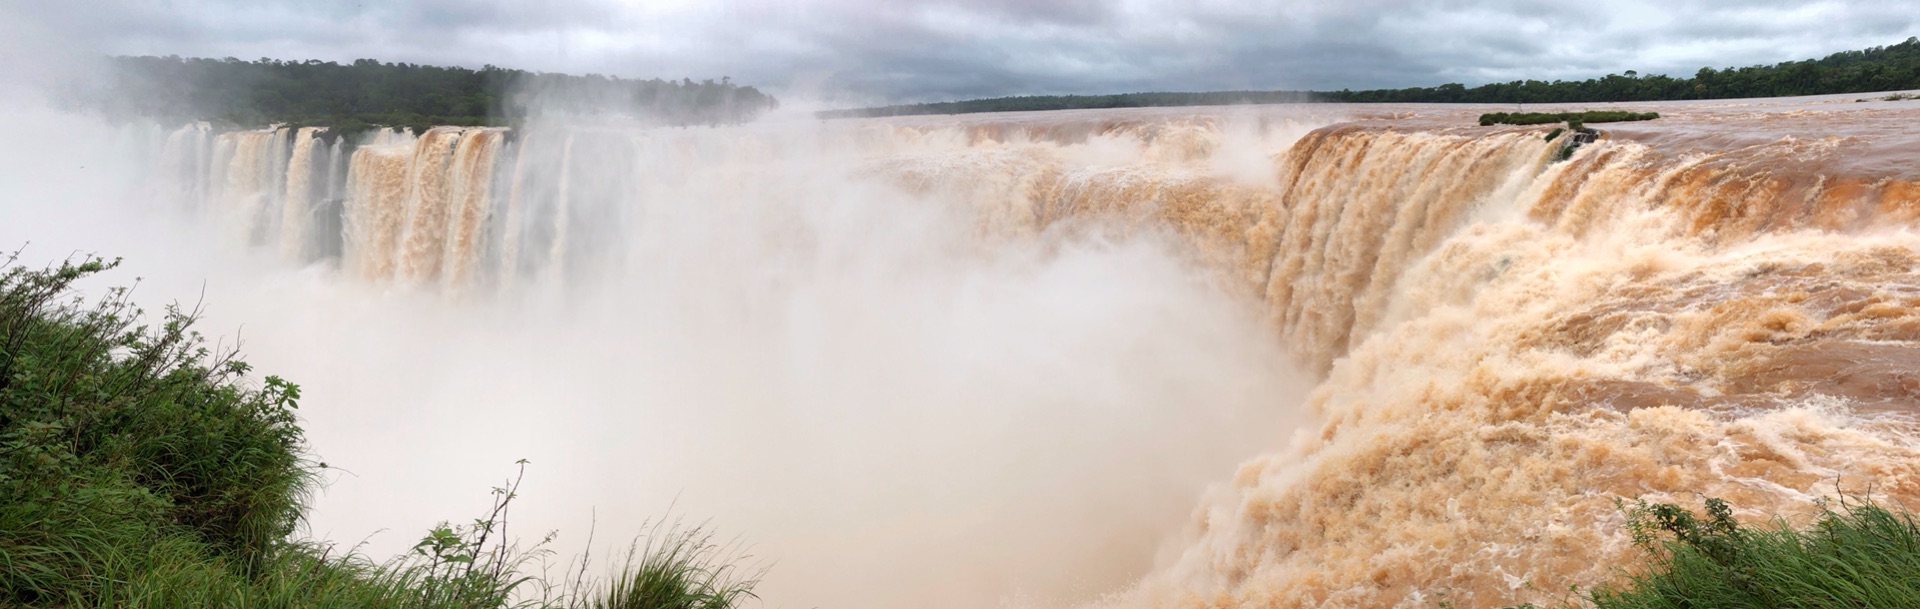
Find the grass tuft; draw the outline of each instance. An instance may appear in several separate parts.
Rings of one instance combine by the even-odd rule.
[[[755,596],[754,590],[765,570],[743,566],[751,557],[742,554],[737,544],[717,542],[706,527],[662,520],[655,523],[642,537],[646,540],[630,547],[620,572],[612,578],[604,594],[591,597],[582,605],[585,609],[727,609]]]
[[[1837,509],[1827,505],[1812,526],[1798,531],[1778,520],[1767,525],[1742,525],[1733,519],[1730,505],[1718,499],[1708,499],[1704,518],[1674,504],[1641,504],[1629,511],[1629,523],[1637,542],[1652,558],[1645,572],[1631,576],[1623,586],[1599,588],[1591,598],[1599,609],[1741,608],[1805,608],[1854,607],[1895,608],[1920,606],[1920,530],[1910,512],[1890,510],[1867,500],[1842,500]]]

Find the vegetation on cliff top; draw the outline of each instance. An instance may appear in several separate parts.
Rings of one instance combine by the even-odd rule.
[[[230,351],[210,351],[192,327],[196,312],[169,306],[156,325],[143,325],[126,289],[112,289],[93,306],[74,296],[74,283],[116,264],[90,258],[39,271],[18,266],[0,257],[0,606],[171,608],[491,608],[514,607],[725,609],[752,595],[760,571],[741,565],[742,555],[697,527],[667,521],[651,527],[610,582],[588,577],[585,556],[559,581],[547,581],[523,568],[544,555],[544,542],[523,549],[507,535],[507,514],[518,487],[518,477],[495,489],[492,508],[469,525],[435,527],[408,554],[384,563],[292,537],[322,464],[307,461],[295,414],[301,394],[298,386],[269,375],[257,388],[246,382],[250,368]]]
[[[153,118],[172,122],[212,120],[251,128],[273,123],[335,127],[350,132],[372,125],[503,125],[526,118],[532,111],[629,115],[648,122],[672,125],[709,125],[745,122],[777,107],[778,101],[754,88],[733,83],[730,78],[703,81],[637,80],[590,74],[582,76],[534,72],[486,66],[478,70],[359,59],[347,65],[335,62],[182,58],[170,57],[111,57],[106,80],[75,84],[68,92],[75,102],[116,116]]]
[[[1217,105],[1311,101],[1366,103],[1577,103],[1746,98],[1869,92],[1920,89],[1920,38],[1910,38],[1898,44],[1832,54],[1825,58],[1728,69],[1702,68],[1691,77],[1643,76],[1633,70],[1581,81],[1520,80],[1469,87],[1458,83],[1399,89],[1320,91],[1256,91],[1205,93],[1142,93],[1115,95],[1071,96],[1045,95],[901,105],[823,112],[822,118],[1095,108],[1190,105]]]
[[[1658,118],[1660,114],[1653,112],[1640,113],[1623,111],[1590,111],[1581,112],[1537,113],[1494,113],[1482,114],[1479,118],[1479,125],[1486,126],[1499,124],[1518,125],[1533,125],[1563,122],[1576,123],[1595,123],[1652,120]]]
[[[871,108],[823,111],[816,114],[822,118],[838,118],[1021,111],[1147,107],[1201,106],[1245,104],[1288,103],[1316,101],[1311,92],[1289,91],[1228,91],[1224,92],[1158,92],[1098,95],[1054,95],[1016,96],[958,101],[900,105]]]

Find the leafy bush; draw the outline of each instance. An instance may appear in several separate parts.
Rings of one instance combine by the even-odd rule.
[[[232,382],[249,369],[230,353],[212,354],[189,328],[194,315],[169,306],[158,327],[139,326],[125,288],[113,289],[94,307],[67,300],[74,281],[118,264],[90,258],[39,272],[11,265],[11,256],[0,279],[0,561],[16,566],[0,576],[0,592],[17,601],[32,601],[53,590],[104,584],[113,574],[85,558],[101,545],[139,544],[155,535],[179,535],[204,546],[208,558],[236,565],[242,574],[255,571],[296,524],[311,475],[301,462],[302,435],[293,420],[300,389],[273,376],[258,390],[245,389]]]

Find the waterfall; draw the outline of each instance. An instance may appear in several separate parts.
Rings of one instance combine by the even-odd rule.
[[[303,262],[311,258],[318,249],[314,229],[319,215],[324,209],[324,201],[316,201],[315,191],[326,187],[315,183],[315,176],[326,177],[327,168],[316,164],[322,159],[313,154],[321,143],[313,138],[322,129],[314,127],[300,128],[295,137],[286,176],[279,241],[282,254],[289,260]]]
[[[506,138],[504,129],[438,127],[416,138],[401,137],[391,132],[378,132],[354,152],[343,182],[346,193],[343,226],[346,266],[363,277],[440,285],[451,291],[469,287],[484,262],[490,219],[496,203],[494,193],[496,158]]]
[[[1920,499],[1920,455],[1912,425],[1877,413],[1912,410],[1920,355],[1919,182],[1895,144],[1783,131],[1745,115],[1714,115],[1713,121],[1751,121],[1755,135],[1732,144],[1682,117],[1612,128],[1562,162],[1541,128],[1479,127],[1453,117],[1342,122],[1274,115],[1243,123],[1187,110],[1130,113],[848,121],[811,129],[760,127],[703,130],[437,127],[419,135],[387,129],[360,137],[284,128],[212,134],[203,124],[169,134],[162,163],[180,196],[203,199],[254,244],[273,240],[293,260],[324,258],[337,240],[340,271],[356,282],[419,287],[455,298],[589,284],[646,263],[664,267],[662,286],[709,269],[676,267],[675,248],[702,249],[703,261],[752,278],[736,283],[775,293],[847,250],[845,240],[894,238],[889,226],[820,202],[828,196],[888,201],[919,214],[912,219],[960,217],[981,249],[1020,243],[1042,253],[1139,238],[1175,244],[1182,265],[1261,316],[1261,326],[1317,383],[1301,398],[1312,428],[1272,442],[1199,500],[1185,531],[1141,584],[1103,602],[1112,606],[1423,606],[1439,591],[1462,608],[1551,602],[1559,591],[1604,581],[1636,556],[1616,500],[1723,497],[1757,514],[1803,515],[1838,486],[1901,500]],[[692,301],[756,313],[754,298],[700,295]],[[323,220],[339,204],[337,238]]]
[[[219,137],[214,163],[221,168],[215,174],[216,193],[211,197],[239,239],[254,244],[264,244],[279,233],[280,207],[286,195],[288,166],[290,162],[291,144],[290,130],[286,128],[271,128],[262,130],[223,133]]]
[[[212,159],[212,133],[210,125],[204,122],[197,122],[172,131],[166,138],[160,157],[159,187],[169,201],[178,206],[188,208],[204,200],[208,193],[210,175],[208,166]]]
[[[344,263],[347,268],[366,280],[393,277],[402,231],[406,221],[410,164],[414,156],[411,142],[385,143],[388,138],[376,138],[374,142],[362,146],[354,152],[346,178],[347,194],[343,221]]]
[[[406,203],[406,224],[402,232],[396,272],[399,279],[423,283],[439,279],[445,253],[454,178],[452,160],[463,131],[459,128],[437,127],[424,134],[415,146],[409,169]]]
[[[451,290],[459,290],[469,286],[480,267],[487,227],[494,204],[492,200],[495,160],[504,139],[505,131],[497,129],[476,129],[465,133],[457,145],[450,168],[451,177],[444,252],[440,255],[444,261],[441,273],[445,287]]]

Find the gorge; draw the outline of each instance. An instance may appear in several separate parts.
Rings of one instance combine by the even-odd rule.
[[[766,590],[769,605],[875,606],[1487,607],[1550,602],[1612,578],[1636,559],[1619,501],[1729,499],[1743,519],[1807,518],[1819,499],[1852,492],[1910,506],[1920,498],[1920,452],[1912,410],[1920,384],[1920,171],[1920,108],[1906,102],[1792,98],[1620,105],[1662,119],[1600,126],[1600,138],[1559,162],[1545,126],[1477,126],[1472,117],[1492,106],[1321,104],[778,121],[701,130],[554,123],[339,134],[312,127],[218,132],[205,125],[113,131],[147,214],[180,223],[150,249],[183,262],[252,257],[216,295],[215,321],[245,321],[258,364],[307,384],[315,450],[351,471],[316,500],[313,534],[348,543],[445,515],[515,456],[554,468],[529,491],[532,528],[563,530],[563,547],[591,526],[620,530],[669,505],[714,518],[779,562]]]

